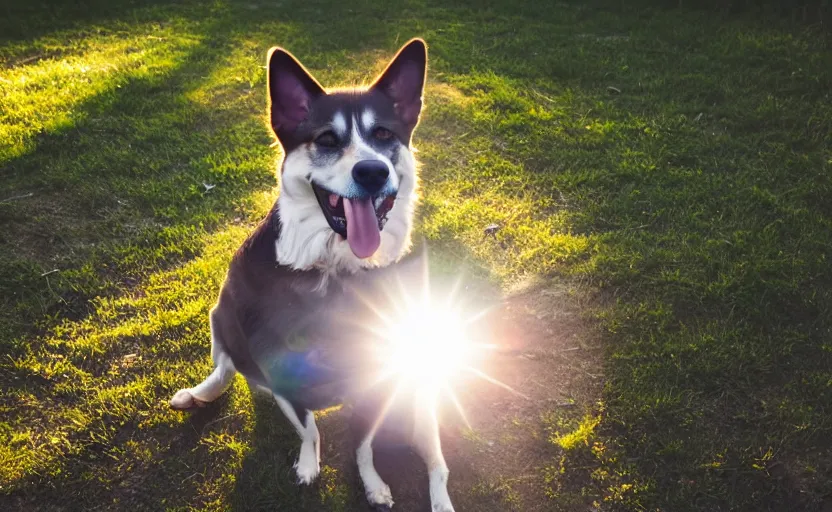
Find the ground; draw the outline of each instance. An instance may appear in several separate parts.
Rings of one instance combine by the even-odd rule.
[[[458,510],[828,510],[832,505],[832,278],[828,263],[832,237],[832,56],[827,35],[777,18],[630,6],[617,2],[381,2],[94,0],[66,4],[32,0],[2,7],[0,19],[0,431],[0,508],[4,510],[365,510],[343,409],[320,413],[324,469],[318,484],[301,488],[292,483],[297,438],[269,399],[252,394],[242,379],[218,402],[191,415],[170,411],[165,402],[178,388],[196,383],[209,369],[207,317],[231,253],[275,200],[278,153],[265,123],[265,54],[273,44],[289,48],[327,86],[370,80],[403,41],[418,35],[429,41],[431,60],[425,115],[415,137],[423,180],[417,235],[431,247],[435,275],[465,274],[475,286],[499,290],[507,353],[486,363],[488,371],[526,397],[483,383],[464,382],[459,392],[470,426],[444,408],[443,444],[451,471],[450,491]],[[391,483],[398,511],[427,509],[426,471],[407,450],[386,449],[377,456],[380,473]]]

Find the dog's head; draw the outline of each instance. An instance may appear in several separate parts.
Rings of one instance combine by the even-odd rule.
[[[330,270],[355,270],[359,268],[385,265],[397,260],[408,250],[417,185],[416,164],[410,147],[411,137],[420,117],[427,60],[426,47],[422,40],[414,39],[402,48],[380,76],[369,87],[327,92],[289,52],[279,48],[270,50],[268,62],[268,85],[271,125],[285,152],[281,173],[281,189],[278,205],[281,221],[281,235],[277,243],[277,258],[280,263],[298,269],[324,267]]]

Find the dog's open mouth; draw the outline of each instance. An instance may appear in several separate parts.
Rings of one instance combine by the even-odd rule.
[[[312,187],[321,209],[331,228],[337,233],[346,239],[353,253],[360,258],[367,258],[373,255],[380,245],[380,233],[387,219],[387,215],[395,203],[396,194],[382,195],[364,198],[349,198],[341,196],[312,183]]]

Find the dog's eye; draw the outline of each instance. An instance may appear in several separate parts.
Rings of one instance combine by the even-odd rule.
[[[336,135],[333,131],[327,131],[318,136],[314,141],[317,145],[328,148],[332,148],[338,145],[338,139]]]
[[[392,131],[382,127],[378,127],[374,129],[372,134],[375,139],[383,141],[387,141],[392,139],[394,135]]]

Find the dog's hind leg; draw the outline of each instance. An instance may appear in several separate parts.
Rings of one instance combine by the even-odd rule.
[[[318,475],[320,471],[320,434],[316,424],[313,412],[297,407],[280,395],[274,394],[275,399],[279,407],[295,428],[302,442],[298,459],[294,466],[300,484],[310,484]]]
[[[218,324],[214,310],[210,315],[211,337],[212,344],[211,355],[215,366],[211,374],[197,386],[179,390],[170,401],[170,405],[176,409],[184,410],[202,406],[217,399],[230,385],[236,372],[233,362],[222,346],[221,337],[223,333]]]
[[[426,463],[429,475],[429,489],[432,508],[432,512],[454,512],[454,508],[451,502],[447,489],[449,470],[442,453],[439,432],[439,427],[435,411],[435,401],[427,396],[417,399],[413,445],[416,450]]]
[[[374,467],[372,445],[374,434],[372,430],[362,441],[356,451],[356,459],[359,471],[359,474],[364,486],[367,499],[371,506],[380,511],[390,510],[394,503],[389,486],[384,482]]]

